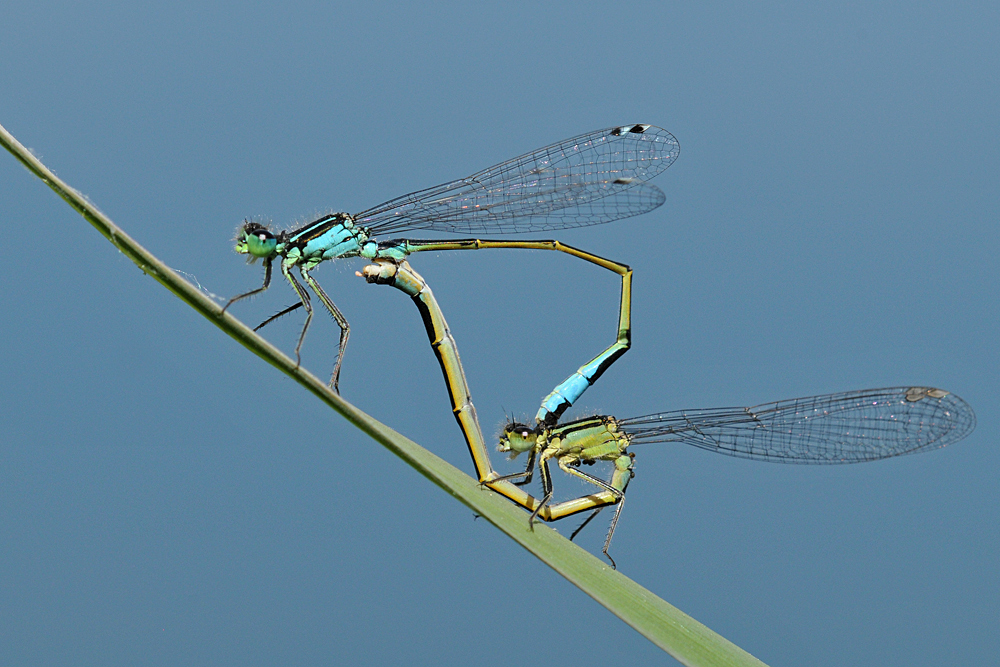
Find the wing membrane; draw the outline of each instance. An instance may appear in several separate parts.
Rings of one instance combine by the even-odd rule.
[[[600,224],[645,213],[665,203],[665,194],[646,182],[670,166],[679,154],[679,144],[673,135],[657,126],[631,125],[604,129],[577,136],[517,157],[463,178],[402,196],[353,216],[356,223],[377,235],[415,230],[467,233],[526,233]]]
[[[675,411],[619,420],[622,430],[632,435],[633,443],[656,442],[683,442],[701,448],[739,457],[789,463],[851,463],[875,460],[943,447],[967,436],[975,427],[975,415],[970,406],[960,398],[943,390],[923,387],[895,387],[816,396],[773,402],[751,407]]]

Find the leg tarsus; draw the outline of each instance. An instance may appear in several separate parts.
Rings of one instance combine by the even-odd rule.
[[[608,559],[611,562],[613,569],[617,569],[615,561],[608,553],[613,535],[624,504],[625,496],[623,490],[621,497],[617,504],[617,507],[614,515],[603,547],[602,552]]]
[[[625,498],[625,493],[624,489],[631,478],[631,467],[623,470],[617,468],[612,480],[620,479],[620,474],[628,473],[628,477],[624,477],[621,483],[622,488],[618,488],[612,484],[576,468],[570,468],[565,459],[560,459],[559,464],[561,469],[568,474],[576,476],[597,486],[612,494],[616,499],[615,504],[617,505],[602,551],[611,563],[613,568],[616,569],[616,563],[608,552],[615,529],[623,507]],[[604,508],[599,506],[571,535],[571,540]]]
[[[543,509],[549,502],[553,495],[553,488],[550,473],[548,466],[548,459],[544,453],[539,460],[538,467],[542,483],[544,496],[540,503],[533,511],[529,518],[529,527],[533,528],[533,524],[536,518]]]
[[[532,513],[529,518],[529,527],[532,531],[534,523],[539,514],[552,498],[553,492],[550,490],[543,498],[539,504]]]
[[[270,323],[301,307],[303,303],[299,302],[283,310],[267,319],[253,329],[254,332],[258,331],[265,326]]]
[[[500,476],[490,480],[491,482],[500,481],[507,481],[519,478],[524,478],[519,482],[513,482],[517,486],[522,486],[530,483],[533,477],[536,457],[537,453],[537,448],[529,450],[528,458],[525,470],[522,472]]]
[[[272,270],[272,261],[270,257],[264,260],[265,272],[265,278],[262,287],[237,296],[230,299],[222,309],[222,313],[225,313],[229,306],[238,301],[262,292],[268,289],[271,280]]]
[[[569,539],[573,541],[578,534],[589,524],[589,522],[599,514],[604,507],[599,507],[593,512],[574,530]]]
[[[299,297],[303,307],[307,310],[307,315],[295,349],[296,359],[296,369],[301,365],[301,357],[300,352],[306,334],[310,325],[313,314],[313,310],[308,293],[305,290],[298,282],[291,272],[291,268],[295,265],[295,261],[282,261],[281,269],[283,274],[292,286],[294,290]]]
[[[331,314],[340,328],[340,336],[337,359],[329,385],[339,395],[339,377],[343,359],[350,333],[350,327],[345,317],[321,287],[309,273],[310,269],[303,267],[300,270],[303,278],[318,296],[323,304]]]

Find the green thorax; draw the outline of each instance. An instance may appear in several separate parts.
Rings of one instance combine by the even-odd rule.
[[[555,456],[571,455],[583,462],[602,460],[615,460],[625,452],[630,441],[627,434],[619,430],[618,423],[612,416],[595,416],[544,429],[547,448]]]
[[[502,452],[510,452],[513,456],[534,449],[538,452],[546,451],[548,456],[571,456],[583,462],[603,460],[615,460],[625,452],[629,444],[629,435],[619,429],[617,420],[609,416],[595,416],[551,427],[539,426],[533,429],[523,424],[514,423],[507,426],[501,436],[498,449]]]

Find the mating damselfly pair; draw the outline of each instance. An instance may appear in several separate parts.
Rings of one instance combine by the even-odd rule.
[[[330,383],[336,391],[349,333],[347,320],[310,273],[325,260],[360,257],[374,261],[363,274],[371,282],[391,283],[411,296],[419,307],[448,386],[455,415],[463,431],[481,482],[530,510],[529,526],[535,518],[551,521],[609,505],[618,505],[602,551],[607,553],[633,470],[633,453],[627,447],[644,442],[681,441],[735,456],[800,463],[844,463],[890,457],[945,445],[966,436],[975,424],[971,408],[952,394],[933,388],[903,387],[811,397],[750,408],[675,412],[632,419],[597,417],[558,424],[561,415],[631,346],[631,268],[553,240],[518,241],[478,239],[441,240],[403,239],[376,240],[383,235],[428,231],[473,234],[519,234],[600,224],[649,212],[665,202],[665,194],[647,181],[669,167],[679,154],[679,143],[668,131],[639,123],[599,130],[547,146],[460,179],[405,195],[358,214],[331,213],[297,229],[275,232],[256,222],[245,222],[237,238],[236,252],[264,260],[264,286],[231,299],[225,306],[268,289],[275,259],[300,301],[257,326],[304,306],[307,315],[295,349],[297,360],[313,313],[310,294],[293,275],[294,268],[341,327],[338,355]],[[430,289],[405,260],[415,252],[496,248],[559,250],[621,275],[622,288],[616,341],[569,377],[544,398],[533,425],[509,423],[500,440],[499,451],[529,456],[525,472],[502,476],[493,470],[461,366],[456,345]],[[548,464],[553,458],[563,471],[595,485],[597,493],[554,504]],[[607,461],[613,466],[608,480],[579,470],[579,466]],[[538,500],[522,489],[538,468],[544,496]]]

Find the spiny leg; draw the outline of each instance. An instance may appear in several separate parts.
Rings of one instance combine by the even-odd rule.
[[[621,498],[618,503],[607,534],[605,542],[602,548],[602,552],[608,559],[611,562],[613,569],[617,569],[614,559],[610,556],[609,551],[611,541],[624,505],[625,496],[623,489]]]
[[[574,530],[569,539],[573,541],[578,534],[589,524],[591,520],[597,516],[601,511],[604,507],[600,507],[595,510]]]
[[[492,482],[524,478],[518,482],[514,482],[515,485],[522,486],[530,483],[533,477],[537,450],[533,448],[528,453],[528,458],[525,471],[501,476],[494,478]]]
[[[595,485],[612,494],[616,499],[616,509],[602,551],[611,563],[613,568],[616,569],[616,563],[608,552],[613,535],[624,504],[625,494],[625,489],[632,476],[632,458],[630,454],[624,454],[615,461],[615,470],[609,483],[593,475],[584,472],[575,467],[571,467],[566,464],[572,462],[567,456],[559,460],[559,467],[568,474],[576,476]],[[597,508],[571,536],[571,540],[599,513],[602,508]]]
[[[264,259],[265,275],[264,282],[262,287],[234,297],[230,299],[222,309],[223,314],[227,310],[229,306],[238,301],[262,292],[268,289],[271,280],[272,270],[272,259],[269,257]]]
[[[297,309],[301,307],[303,303],[299,302],[283,310],[267,319],[258,325],[253,329],[255,332],[272,322]]]
[[[289,282],[300,299],[302,306],[307,310],[307,315],[297,344],[295,350],[297,366],[301,363],[300,351],[307,331],[310,325],[313,314],[313,309],[310,302],[310,297],[304,288],[300,285],[291,272],[291,268],[295,265],[295,261],[283,260],[281,268],[283,274]]]
[[[333,302],[314,279],[309,272],[312,268],[300,267],[302,277],[317,295],[336,321],[340,329],[340,339],[337,359],[329,385],[339,394],[339,376],[350,332],[349,324],[344,316]]]
[[[620,500],[625,497],[622,490],[616,488],[610,483],[588,473],[582,471],[575,467],[572,467],[565,462],[569,457],[563,457],[559,462],[559,467],[566,473],[582,479],[611,493]]]
[[[529,518],[529,527],[533,529],[533,524],[536,518],[549,502],[553,495],[553,490],[551,478],[548,466],[548,457],[543,453],[540,459],[538,466],[542,483],[543,491],[544,496],[537,507],[533,511]]]
[[[618,497],[617,506],[608,530],[602,551],[611,563],[616,570],[616,563],[609,553],[611,541],[624,506],[625,494],[628,484],[634,476],[633,464],[634,460],[634,454],[630,452],[624,452],[614,462],[615,466],[609,486],[602,482],[598,485],[611,491]],[[574,532],[573,537],[592,518],[598,513],[597,509],[581,527]],[[580,475],[587,475],[581,471]]]

